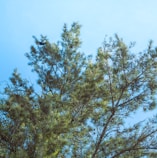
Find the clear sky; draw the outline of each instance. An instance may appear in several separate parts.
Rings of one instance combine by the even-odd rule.
[[[131,41],[136,41],[136,48],[137,52],[145,49],[150,39],[154,40],[154,45],[157,45],[157,0],[25,0],[0,0],[0,21],[1,19],[0,28],[0,86],[8,80],[14,68],[18,68],[19,72],[25,77],[33,81],[33,76],[30,72],[30,69],[27,65],[27,58],[23,55],[29,51],[30,47],[33,43],[32,34],[38,37],[42,34],[47,35],[51,42],[58,41],[62,30],[63,24],[66,23],[70,26],[74,22],[78,22],[82,25],[81,38],[83,42],[82,51],[87,54],[95,54],[97,49],[103,42],[105,35],[112,36],[116,33],[128,43]]]

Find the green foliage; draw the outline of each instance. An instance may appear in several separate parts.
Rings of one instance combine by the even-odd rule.
[[[99,158],[103,157],[110,158],[115,158],[156,157],[157,143],[156,139],[157,133],[157,117],[141,122],[136,123],[132,126],[127,125],[127,119],[135,113],[138,109],[142,108],[145,112],[156,109],[156,96],[157,84],[156,80],[157,72],[157,49],[152,47],[152,41],[148,44],[148,49],[136,55],[130,51],[134,45],[132,42],[128,47],[116,34],[114,38],[105,39],[103,46],[98,49],[95,60],[92,60],[90,56],[86,57],[80,50],[81,42],[79,37],[80,33],[80,25],[74,22],[69,30],[64,24],[61,40],[56,43],[50,43],[46,36],[41,36],[40,40],[34,37],[35,45],[30,47],[30,53],[25,53],[33,72],[37,73],[38,77],[37,83],[41,90],[36,91],[36,86],[31,85],[27,80],[21,78],[21,75],[15,69],[10,79],[10,82],[4,90],[4,96],[0,101],[0,110],[1,114],[0,121],[0,157],[21,158],[19,157],[40,158],[61,158],[65,157],[84,158]]]

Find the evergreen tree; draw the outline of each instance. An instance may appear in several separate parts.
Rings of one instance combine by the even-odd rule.
[[[36,158],[61,158],[65,157],[84,158],[99,158],[103,157],[110,158],[121,158],[150,157],[152,158],[157,156],[157,142],[156,138],[157,134],[157,116],[145,121],[138,122],[131,126],[126,124],[129,117],[134,115],[141,107],[145,113],[150,110],[154,110],[156,106],[156,96],[157,84],[156,80],[157,72],[157,49],[152,47],[152,42],[151,40],[146,51],[136,55],[130,51],[134,45],[132,42],[128,47],[117,35],[109,40],[105,39],[103,46],[98,49],[95,61],[90,56],[86,57],[80,50],[81,43],[80,38],[80,25],[74,22],[69,30],[64,24],[61,40],[56,43],[50,43],[46,36],[41,36],[40,40],[34,37],[35,45],[31,47],[30,53],[26,53],[26,56],[29,60],[29,64],[38,76],[37,84],[41,89],[37,91],[36,85],[32,85],[26,80],[21,77],[16,69],[10,78],[10,82],[4,90],[4,96],[0,101],[0,110],[1,114],[0,121],[0,157],[19,158],[23,157]]]

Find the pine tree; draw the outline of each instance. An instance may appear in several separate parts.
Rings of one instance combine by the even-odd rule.
[[[30,52],[25,54],[33,71],[38,75],[37,85],[33,85],[27,80],[22,78],[16,69],[10,78],[10,82],[4,90],[4,96],[0,101],[0,110],[1,114],[0,121],[0,157],[11,157],[48,158],[61,158],[65,157],[84,158],[99,158],[103,157],[110,158],[118,158],[153,157],[157,157],[157,142],[156,138],[157,134],[157,117],[155,116],[149,120],[138,122],[133,125],[127,125],[127,121],[129,117],[134,115],[141,107],[145,113],[150,110],[154,110],[156,106],[156,96],[157,84],[156,80],[157,72],[157,49],[152,46],[151,40],[147,49],[142,53],[136,54],[131,52],[134,44],[126,45],[116,34],[114,38],[105,39],[103,45],[98,49],[95,60],[90,57],[86,57],[80,50],[81,44],[80,37],[80,25],[77,23],[73,23],[70,29],[64,24],[61,40],[56,43],[50,43],[47,37],[43,36],[39,39],[33,37],[35,41],[35,45],[31,47]]]

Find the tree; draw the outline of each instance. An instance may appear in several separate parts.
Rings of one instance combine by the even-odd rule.
[[[1,114],[0,121],[0,157],[15,157],[48,158],[56,157],[60,158],[65,157],[75,157],[98,158],[102,157],[111,158],[123,158],[127,157],[131,158],[140,157],[157,157],[157,121],[156,116],[148,120],[135,123],[133,126],[127,125],[127,119],[135,114],[138,109],[143,108],[144,112],[155,109],[156,105],[156,96],[157,84],[156,80],[157,72],[157,49],[152,47],[152,41],[148,44],[148,49],[143,52],[136,55],[130,51],[134,45],[132,42],[128,47],[116,34],[114,38],[105,39],[103,46],[98,49],[95,60],[90,56],[86,57],[80,50],[81,42],[79,38],[80,32],[80,25],[74,22],[69,30],[65,24],[64,26],[60,41],[56,43],[50,43],[46,36],[41,36],[40,40],[34,37],[35,46],[31,46],[31,51],[25,55],[29,60],[29,65],[32,66],[32,71],[38,75],[37,85],[33,85],[27,80],[22,78],[18,71],[14,70],[8,85],[4,90],[4,97],[1,98],[0,109]]]

